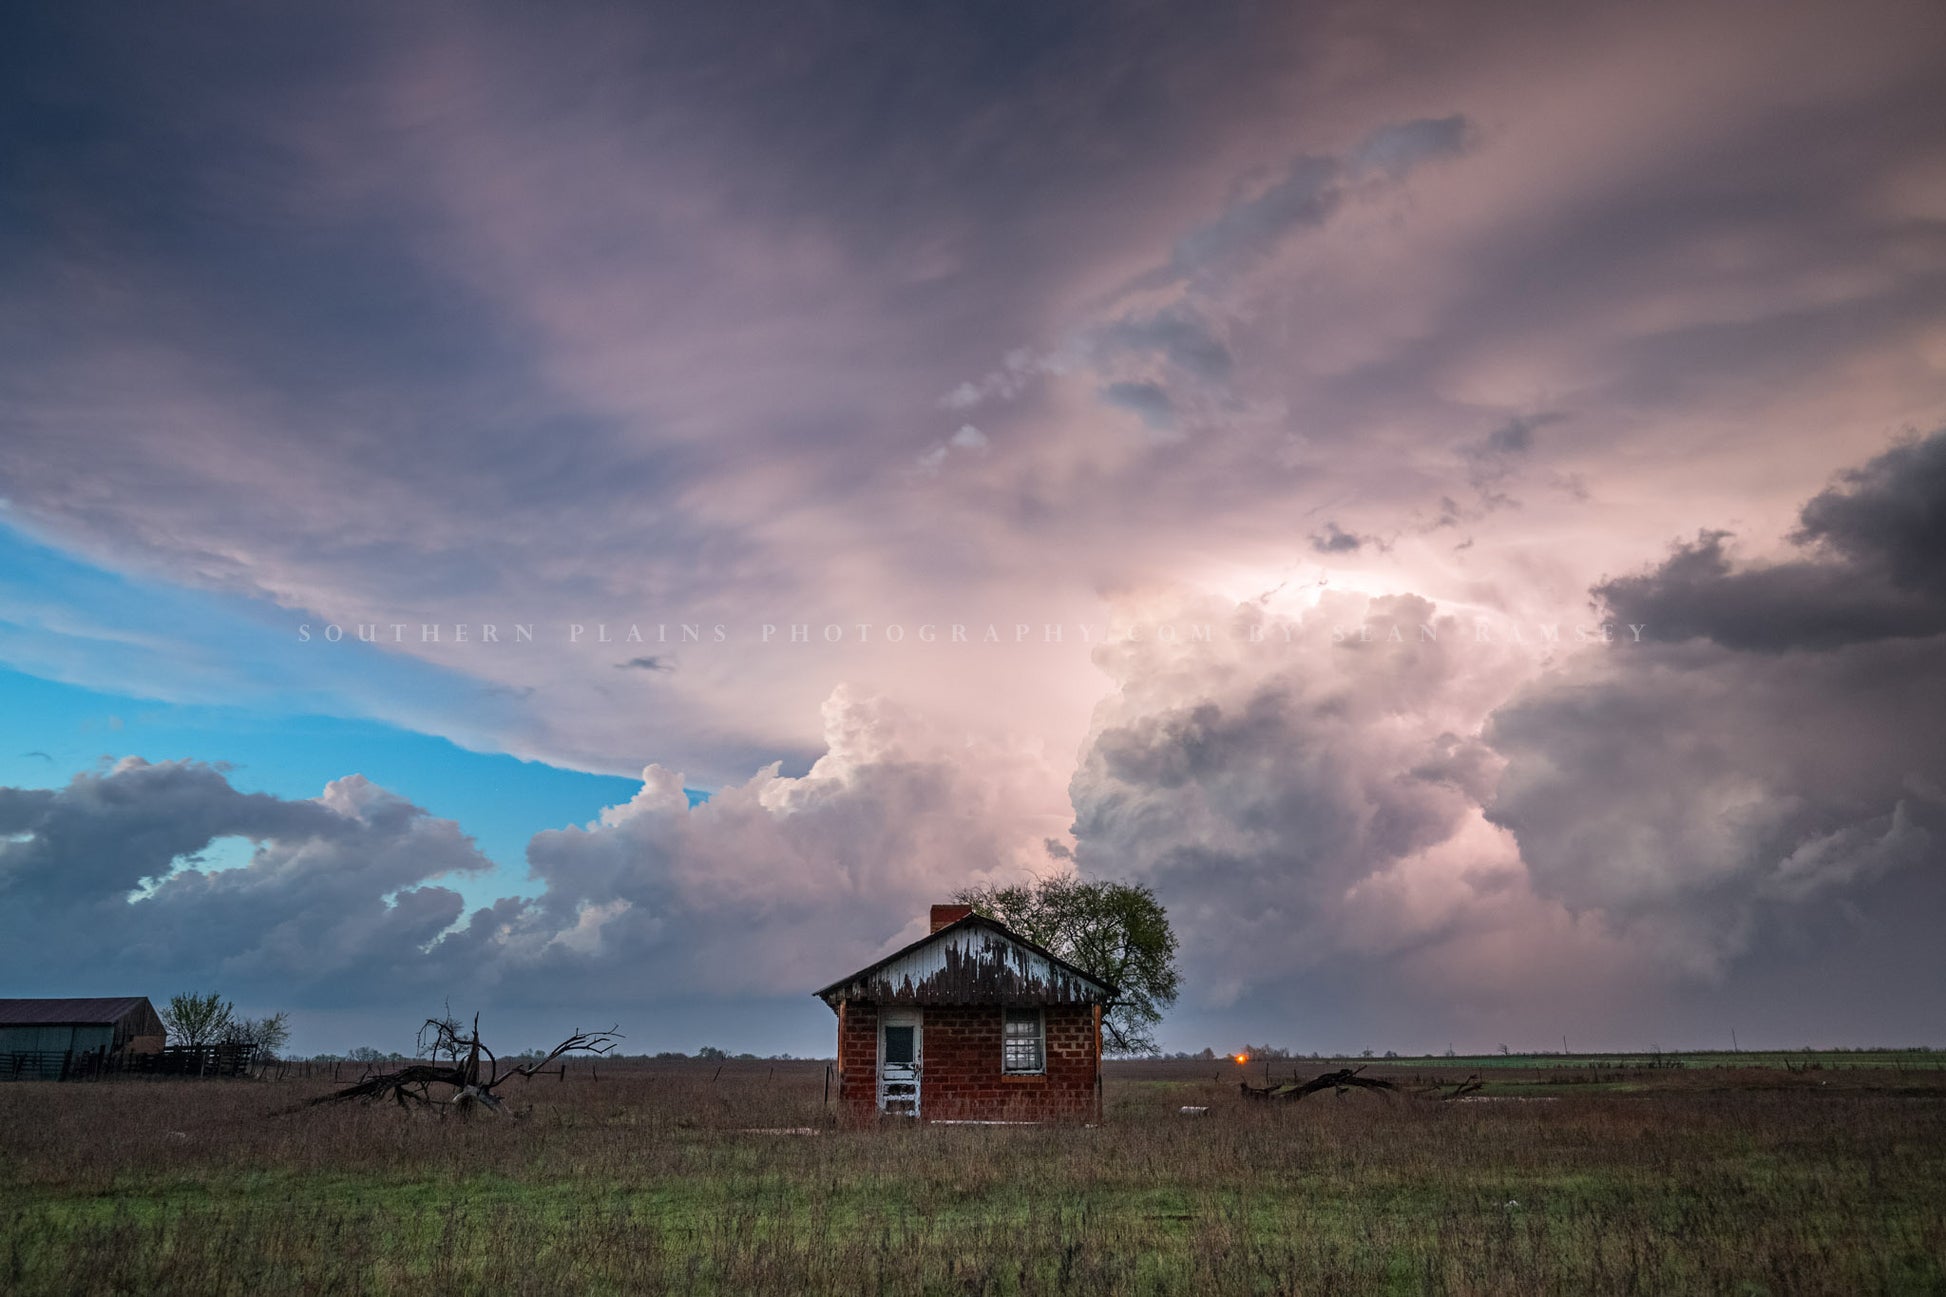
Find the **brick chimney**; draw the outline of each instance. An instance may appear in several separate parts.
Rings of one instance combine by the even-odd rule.
[[[930,916],[930,932],[935,933],[952,924],[971,915],[974,911],[971,906],[963,904],[936,904],[931,907]]]

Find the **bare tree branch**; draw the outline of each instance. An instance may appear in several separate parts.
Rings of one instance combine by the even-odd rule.
[[[1246,1082],[1240,1083],[1240,1090],[1244,1097],[1259,1100],[1300,1100],[1308,1095],[1324,1089],[1334,1089],[1341,1095],[1354,1087],[1382,1092],[1394,1091],[1397,1087],[1394,1083],[1383,1078],[1367,1078],[1359,1075],[1361,1068],[1343,1069],[1321,1074],[1307,1082],[1292,1081],[1260,1088],[1251,1086]]]
[[[358,1100],[369,1102],[390,1097],[402,1108],[424,1107],[441,1112],[452,1110],[465,1118],[476,1107],[498,1114],[506,1112],[505,1102],[495,1091],[500,1084],[517,1076],[527,1079],[570,1053],[607,1054],[623,1038],[616,1029],[585,1033],[577,1030],[537,1062],[501,1072],[498,1057],[481,1039],[477,1013],[468,1032],[450,1013],[445,1018],[428,1018],[419,1034],[419,1046],[429,1060],[364,1078],[358,1083],[312,1100],[309,1106]],[[482,1076],[482,1056],[485,1060],[485,1080]]]

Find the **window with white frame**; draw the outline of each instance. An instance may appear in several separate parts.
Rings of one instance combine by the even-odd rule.
[[[1042,1011],[1038,1008],[1022,1009],[1004,1009],[1003,1056],[1003,1073],[1008,1074],[1032,1074],[1045,1072],[1044,1020]]]

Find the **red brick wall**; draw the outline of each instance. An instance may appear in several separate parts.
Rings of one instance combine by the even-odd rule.
[[[1030,1076],[1010,1076],[1002,1073],[1002,1010],[996,1006],[923,1009],[921,1107],[924,1118],[935,1120],[1091,1120],[1096,1117],[1097,1038],[1093,1006],[1051,1007],[1045,1010],[1046,1072]],[[857,1119],[876,1118],[877,1012],[873,1006],[847,1004],[842,1018],[839,1048],[841,1104]]]
[[[843,1006],[840,1021],[840,1037],[838,1047],[840,1105],[857,1117],[868,1120],[876,1116],[876,1072],[878,1016],[875,1006],[848,1003]]]

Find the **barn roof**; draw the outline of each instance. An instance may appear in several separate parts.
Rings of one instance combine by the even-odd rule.
[[[134,1011],[154,1012],[146,997],[0,999],[0,1026],[53,1025],[103,1025],[117,1023]]]
[[[1118,988],[1064,960],[989,917],[973,914],[955,921],[815,993],[835,1010],[841,1002],[924,1005],[993,1004],[1027,1005],[1105,1003],[1118,994]]]

